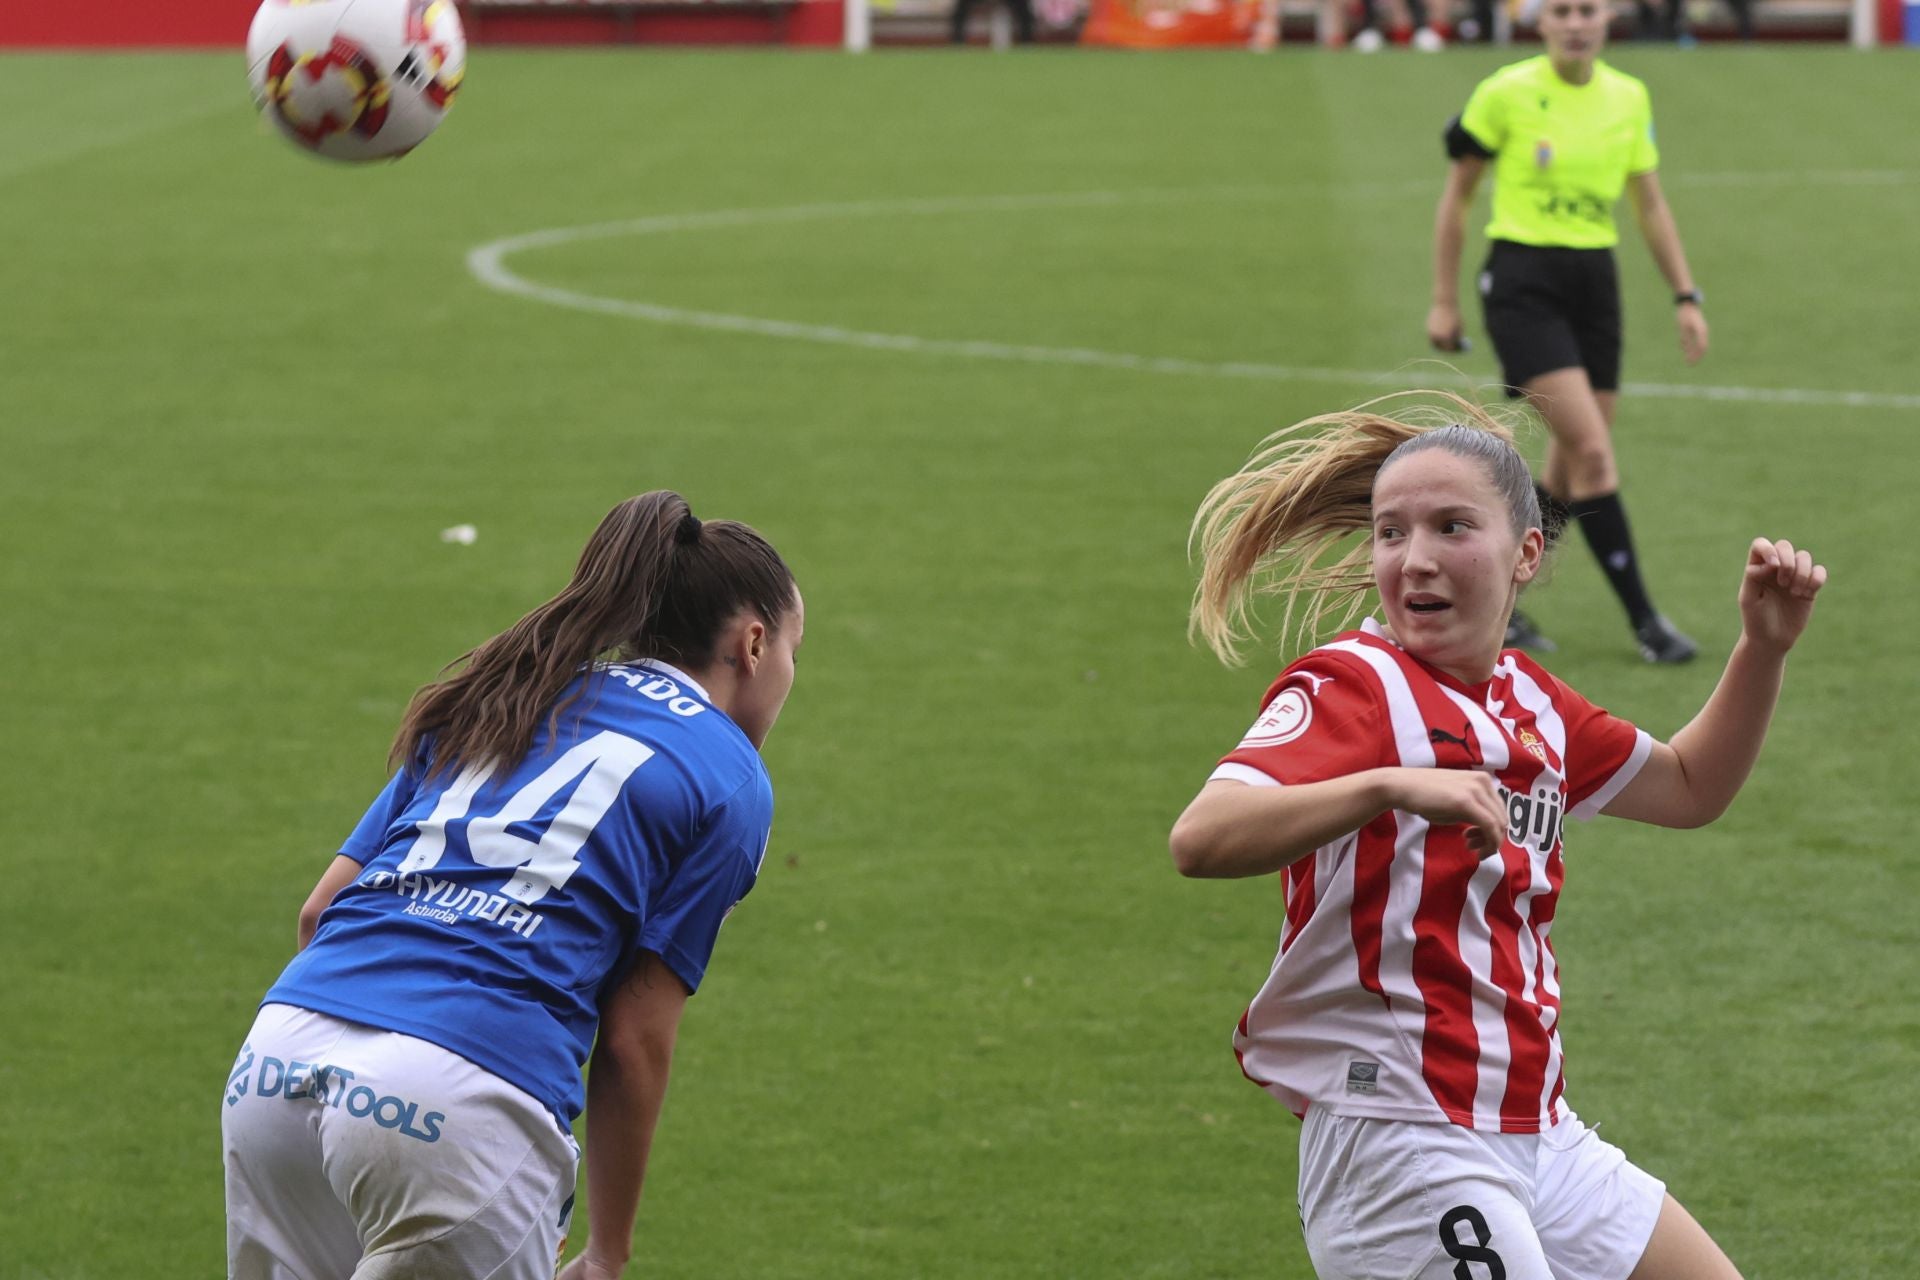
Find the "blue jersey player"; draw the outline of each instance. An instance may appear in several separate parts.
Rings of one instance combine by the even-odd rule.
[[[705,971],[722,919],[752,887],[767,845],[773,794],[758,751],[788,696],[804,625],[802,599],[780,555],[747,525],[697,520],[679,495],[659,490],[622,502],[591,537],[569,586],[415,696],[394,745],[395,776],[349,837],[300,912],[300,951],[267,993],[228,1080],[222,1107],[230,1276],[250,1280],[429,1277],[552,1280],[572,1212],[578,1155],[569,1126],[585,1109],[590,1239],[564,1280],[610,1280],[626,1263],[652,1133],[663,1098],[679,1017]]]

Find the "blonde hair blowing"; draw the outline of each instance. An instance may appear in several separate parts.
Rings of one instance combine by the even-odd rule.
[[[1540,523],[1527,466],[1514,447],[1514,429],[1493,412],[1449,392],[1415,391],[1381,397],[1350,410],[1310,418],[1268,436],[1241,471],[1215,485],[1201,504],[1190,532],[1190,554],[1197,548],[1203,568],[1190,613],[1189,639],[1203,638],[1224,664],[1241,663],[1240,645],[1256,634],[1260,597],[1278,595],[1284,602],[1279,637],[1283,643],[1297,632],[1303,646],[1330,626],[1348,627],[1374,588],[1368,543],[1364,538],[1340,549],[1353,534],[1371,529],[1371,494],[1378,473],[1396,451],[1433,432],[1452,427],[1429,443],[1482,461],[1508,504],[1518,532]]]

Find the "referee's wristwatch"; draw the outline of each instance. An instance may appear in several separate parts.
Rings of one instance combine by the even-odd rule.
[[[1705,294],[1699,288],[1676,292],[1674,296],[1674,302],[1676,306],[1690,304],[1703,307]]]

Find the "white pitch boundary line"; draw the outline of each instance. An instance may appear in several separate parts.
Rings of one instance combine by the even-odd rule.
[[[61,164],[78,156],[117,147],[178,128],[237,108],[248,101],[243,94],[224,93],[218,100],[208,99],[200,105],[174,113],[146,119],[125,127],[82,134],[42,153],[0,158],[0,183],[37,170]]]
[[[1912,184],[1920,173],[1904,170],[1852,170],[1806,171],[1784,170],[1777,172],[1753,171],[1707,171],[1681,174],[1669,181],[1686,186],[1771,186],[1794,185],[1847,186],[1895,186]]]
[[[700,212],[540,230],[492,241],[470,250],[466,260],[469,272],[487,288],[563,308],[695,329],[930,356],[1097,368],[1158,374],[1402,387],[1410,382],[1408,369],[1361,370],[1237,361],[1217,362],[1092,349],[922,337],[678,307],[578,292],[529,280],[505,266],[513,254],[593,240],[837,219],[1190,203],[1196,200],[1268,200],[1322,188],[1304,185],[1067,193],[831,203]],[[1773,388],[1629,382],[1621,389],[1635,396],[1763,404],[1920,410],[1920,394],[1795,388]],[[1417,379],[1425,385],[1476,386],[1483,383],[1444,366]],[[1828,178],[1875,179],[1878,185],[1913,177],[1903,171],[1825,174]],[[1341,186],[1346,194],[1412,190],[1409,182]],[[1777,174],[1701,174],[1728,186],[1736,176],[1771,182]]]

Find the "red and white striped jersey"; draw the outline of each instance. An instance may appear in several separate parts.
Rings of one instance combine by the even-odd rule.
[[[1371,621],[1300,658],[1274,683],[1255,726],[1212,776],[1257,785],[1299,785],[1380,767],[1479,769],[1495,775],[1506,803],[1509,826],[1497,856],[1470,853],[1462,827],[1435,827],[1413,814],[1391,810],[1283,871],[1285,915],[1275,967],[1238,1024],[1233,1043],[1244,1073],[1302,1116],[1310,1104],[1342,1114],[1452,1123],[1487,1130],[1536,1133],[1565,1117],[1557,971],[1549,936],[1563,875],[1561,817],[1592,818],[1635,777],[1652,748],[1648,734],[1594,706],[1516,650],[1502,653],[1490,682],[1470,687],[1400,651]]]

